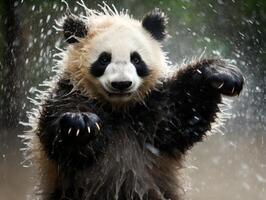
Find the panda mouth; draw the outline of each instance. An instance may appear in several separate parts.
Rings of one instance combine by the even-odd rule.
[[[108,96],[111,97],[126,97],[131,96],[132,93],[128,92],[107,92]]]
[[[109,98],[128,98],[135,92],[131,90],[133,89],[131,88],[130,88],[126,90],[114,90],[109,87],[104,85],[103,88],[103,89],[105,93],[106,94],[107,94]]]

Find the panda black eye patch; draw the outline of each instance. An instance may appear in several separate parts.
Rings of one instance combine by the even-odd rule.
[[[99,56],[97,60],[92,64],[90,70],[91,74],[95,76],[95,77],[99,77],[103,75],[106,68],[110,63],[112,58],[111,57],[111,53],[106,52],[102,52]]]
[[[136,52],[131,53],[130,58],[131,63],[134,65],[137,71],[137,73],[140,77],[144,77],[149,75],[149,70],[146,64],[142,59],[139,53],[135,51]]]

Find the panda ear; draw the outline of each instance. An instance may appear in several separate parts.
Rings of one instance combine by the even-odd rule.
[[[166,28],[167,22],[167,18],[163,12],[162,12],[157,8],[145,16],[142,21],[142,26],[151,34],[153,38],[159,41],[161,41],[165,39],[167,35]]]
[[[72,16],[68,16],[64,21],[63,26],[63,31],[65,39],[69,44],[78,42],[78,39],[76,38],[83,38],[87,35],[88,31],[86,26],[84,22],[76,17]]]

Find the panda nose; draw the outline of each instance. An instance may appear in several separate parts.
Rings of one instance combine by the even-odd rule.
[[[114,89],[119,90],[125,90],[129,88],[132,84],[132,82],[130,81],[122,81],[118,82],[111,82],[111,85]]]

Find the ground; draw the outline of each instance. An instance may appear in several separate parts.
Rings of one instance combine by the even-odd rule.
[[[205,199],[220,200],[228,199],[237,200],[251,200],[249,199],[263,200],[266,195],[266,156],[265,158],[266,147],[263,141],[263,133],[246,136],[245,135],[228,133],[225,135],[218,134],[211,136],[204,142],[197,144],[188,155],[186,164],[187,168],[183,171],[186,173],[188,190],[186,195],[188,200],[207,200]],[[23,158],[17,148],[22,147],[18,139],[14,139],[17,132],[7,131],[0,130],[0,141],[6,141],[0,148],[1,155],[0,162],[0,199],[11,200],[18,200],[16,199],[26,200],[26,197],[30,192],[33,187],[32,177],[34,176],[34,170],[31,168],[23,168],[21,165]]]

